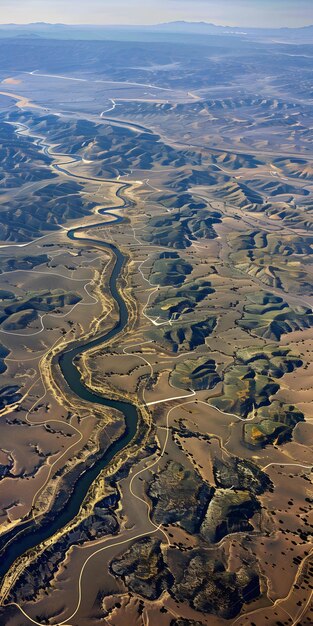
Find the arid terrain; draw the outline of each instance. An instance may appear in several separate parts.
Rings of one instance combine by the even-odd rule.
[[[199,41],[152,37],[152,42],[0,38],[0,376],[0,623],[6,626],[227,626],[308,626],[312,623],[313,269],[313,149],[312,70],[313,44],[248,38],[226,34]]]

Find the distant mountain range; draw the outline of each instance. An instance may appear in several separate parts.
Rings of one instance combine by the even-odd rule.
[[[0,37],[28,37],[39,36],[45,38],[96,39],[114,38],[115,34],[120,39],[121,33],[151,33],[168,35],[173,34],[180,35],[184,34],[192,36],[197,35],[204,37],[209,36],[232,36],[266,40],[289,41],[296,43],[313,43],[313,25],[306,26],[299,28],[252,28],[215,25],[214,23],[200,22],[175,21],[153,25],[71,25],[59,23],[54,24],[41,22],[26,24],[0,24]]]

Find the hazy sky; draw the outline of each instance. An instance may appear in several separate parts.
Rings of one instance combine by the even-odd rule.
[[[176,20],[207,21],[219,24],[246,26],[301,26],[313,23],[313,0],[0,0],[0,23],[16,22],[21,23],[37,21],[62,22],[71,23],[115,24],[119,23],[124,24],[156,23],[164,21]]]

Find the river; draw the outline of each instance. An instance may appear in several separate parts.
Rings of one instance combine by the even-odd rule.
[[[126,326],[128,322],[128,310],[118,285],[125,261],[125,257],[117,247],[113,244],[90,238],[82,238],[78,235],[85,230],[89,231],[93,228],[110,226],[114,223],[120,223],[124,219],[111,212],[114,210],[128,207],[131,202],[122,194],[130,185],[124,182],[116,191],[116,196],[123,200],[119,207],[114,206],[101,209],[98,213],[111,216],[112,220],[108,223],[99,222],[83,227],[74,228],[68,231],[67,236],[71,239],[85,245],[100,247],[110,251],[114,258],[112,271],[109,280],[109,289],[118,311],[118,319],[112,328],[104,334],[86,341],[82,341],[66,349],[58,356],[56,365],[60,367],[65,382],[71,391],[83,400],[93,404],[99,404],[119,411],[124,415],[125,427],[123,434],[106,449],[101,457],[81,473],[61,512],[58,511],[54,520],[49,513],[38,520],[28,520],[22,531],[18,526],[12,531],[3,536],[2,546],[5,548],[0,560],[0,577],[3,578],[16,559],[32,548],[50,537],[61,529],[77,515],[89,488],[103,469],[108,465],[115,455],[122,451],[135,437],[138,424],[138,411],[136,406],[128,402],[106,398],[95,393],[83,384],[80,373],[75,363],[75,359],[90,349],[108,342],[121,332]],[[59,156],[71,158],[74,162],[82,159],[76,156],[51,153],[42,138],[37,138],[44,152],[50,156]],[[77,175],[67,171],[64,163],[53,166],[70,176],[92,180],[100,180]],[[18,124],[20,134],[25,132],[29,133],[29,129],[24,125]]]

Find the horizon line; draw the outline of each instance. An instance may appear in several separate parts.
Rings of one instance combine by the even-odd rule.
[[[240,29],[244,28],[248,30],[254,29],[257,30],[299,30],[312,27],[313,24],[308,24],[301,26],[260,26],[253,26],[218,24],[201,20],[174,20],[166,22],[129,24],[130,23],[103,23],[99,24],[82,22],[81,23],[59,22],[47,22],[43,21],[31,22],[0,22],[0,27],[14,27],[45,26],[73,27],[74,28],[80,27],[109,28],[125,28],[148,27],[168,26],[176,24],[211,26],[212,27],[221,28]]]

